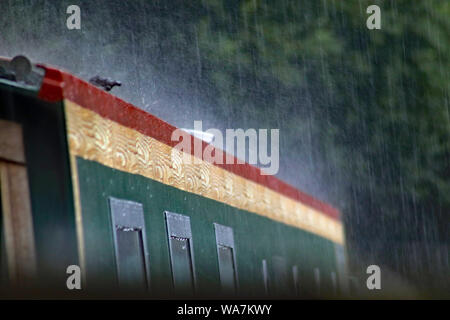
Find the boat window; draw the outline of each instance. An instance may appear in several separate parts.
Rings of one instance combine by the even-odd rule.
[[[193,253],[192,235],[191,231],[190,218],[187,216],[170,212],[165,212],[170,255],[173,284],[177,293],[188,294],[192,294],[195,289],[195,275]]]
[[[24,284],[36,276],[36,257],[34,235],[33,221],[29,189],[27,166],[23,141],[23,134],[21,125],[13,122],[0,119],[0,189],[1,207],[0,211],[1,217],[0,225],[1,229],[0,234],[0,278],[7,279],[10,284]]]
[[[285,295],[288,293],[289,287],[288,273],[287,269],[286,260],[282,257],[276,256],[272,258],[273,262],[274,280],[274,285],[275,293],[278,295]]]
[[[300,295],[300,283],[298,266],[296,265],[295,264],[292,268],[292,273],[294,288],[294,292],[296,296]]]
[[[262,272],[264,288],[264,292],[267,296],[269,293],[269,277],[267,260],[265,259],[263,259],[262,262]]]
[[[146,236],[143,209],[142,204],[135,202],[113,198],[109,198],[113,227],[118,281],[121,288],[134,290],[145,289],[149,288],[148,255],[146,245]]]
[[[320,269],[316,267],[313,272],[314,274],[314,281],[316,293],[318,295],[322,294],[321,293],[321,278]]]
[[[224,293],[228,294],[232,294],[236,292],[238,288],[238,281],[236,264],[234,240],[233,229],[229,227],[214,223],[215,232],[219,266],[220,281]]]

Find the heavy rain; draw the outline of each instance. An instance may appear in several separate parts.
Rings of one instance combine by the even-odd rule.
[[[24,55],[34,62],[60,67],[87,81],[94,77],[107,78],[121,83],[109,92],[180,128],[193,128],[194,121],[201,120],[206,128],[279,129],[280,166],[277,177],[337,208],[344,223],[349,273],[358,281],[362,297],[434,298],[450,296],[450,107],[449,103],[450,37],[450,2],[445,0],[412,1],[408,0],[371,1],[293,0],[189,0],[160,0],[146,1],[98,0],[94,1],[0,0],[0,56],[9,57]],[[383,290],[379,292],[365,291],[366,267],[377,264],[383,272]],[[369,29],[366,24],[370,14],[366,10],[369,5],[379,5],[382,22],[379,29]],[[67,7],[74,4],[80,6],[81,20],[80,29],[69,29]]]

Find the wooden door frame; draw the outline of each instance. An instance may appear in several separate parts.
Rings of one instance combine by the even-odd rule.
[[[21,125],[13,122],[0,119],[0,192],[2,207],[2,215],[3,237],[5,244],[9,283],[16,286],[27,286],[35,276],[36,272],[36,257],[33,224],[26,163],[25,159],[22,130]]]

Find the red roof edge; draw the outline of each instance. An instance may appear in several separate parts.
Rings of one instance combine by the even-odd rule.
[[[63,100],[63,87],[64,83],[61,71],[38,64],[37,66],[45,69],[45,76],[42,83],[38,96],[41,99],[50,102],[57,102]]]
[[[177,128],[137,107],[98,88],[64,71],[43,65],[38,65],[46,70],[46,72],[38,97],[48,102],[56,102],[66,98],[111,120],[140,132],[172,147],[176,146],[180,142],[171,140],[172,132]],[[318,210],[339,221],[340,216],[339,211],[330,205],[315,198],[301,191],[272,175],[262,175],[260,169],[247,163],[238,165],[234,156],[234,164],[213,164],[228,171],[269,188],[277,192]],[[201,141],[203,151],[208,145],[205,141]],[[196,139],[192,138],[192,147]],[[194,154],[193,146],[190,154]],[[227,153],[223,152],[224,160]]]

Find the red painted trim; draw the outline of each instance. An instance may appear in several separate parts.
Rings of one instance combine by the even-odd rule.
[[[168,145],[173,147],[178,144],[178,141],[171,141],[172,132],[177,128],[150,114],[68,73],[56,69],[40,65],[46,69],[46,74],[38,97],[44,100],[53,102],[60,101],[64,98],[68,99],[80,105],[97,113],[103,117],[109,119],[127,127],[134,129],[146,135],[154,138]],[[307,194],[302,192],[274,176],[266,175],[262,175],[260,169],[247,163],[245,164],[214,164],[228,171],[267,187],[288,197],[301,202],[322,212],[335,219],[339,219],[339,211],[328,204],[321,201]],[[203,149],[209,144],[202,141]],[[193,142],[195,138],[192,141],[192,154],[194,153]]]
[[[63,98],[63,89],[64,85],[63,76],[62,72],[56,69],[48,68],[42,65],[38,65],[46,70],[45,76],[42,83],[41,88],[39,92],[38,97],[46,101],[53,102],[61,101]]]

